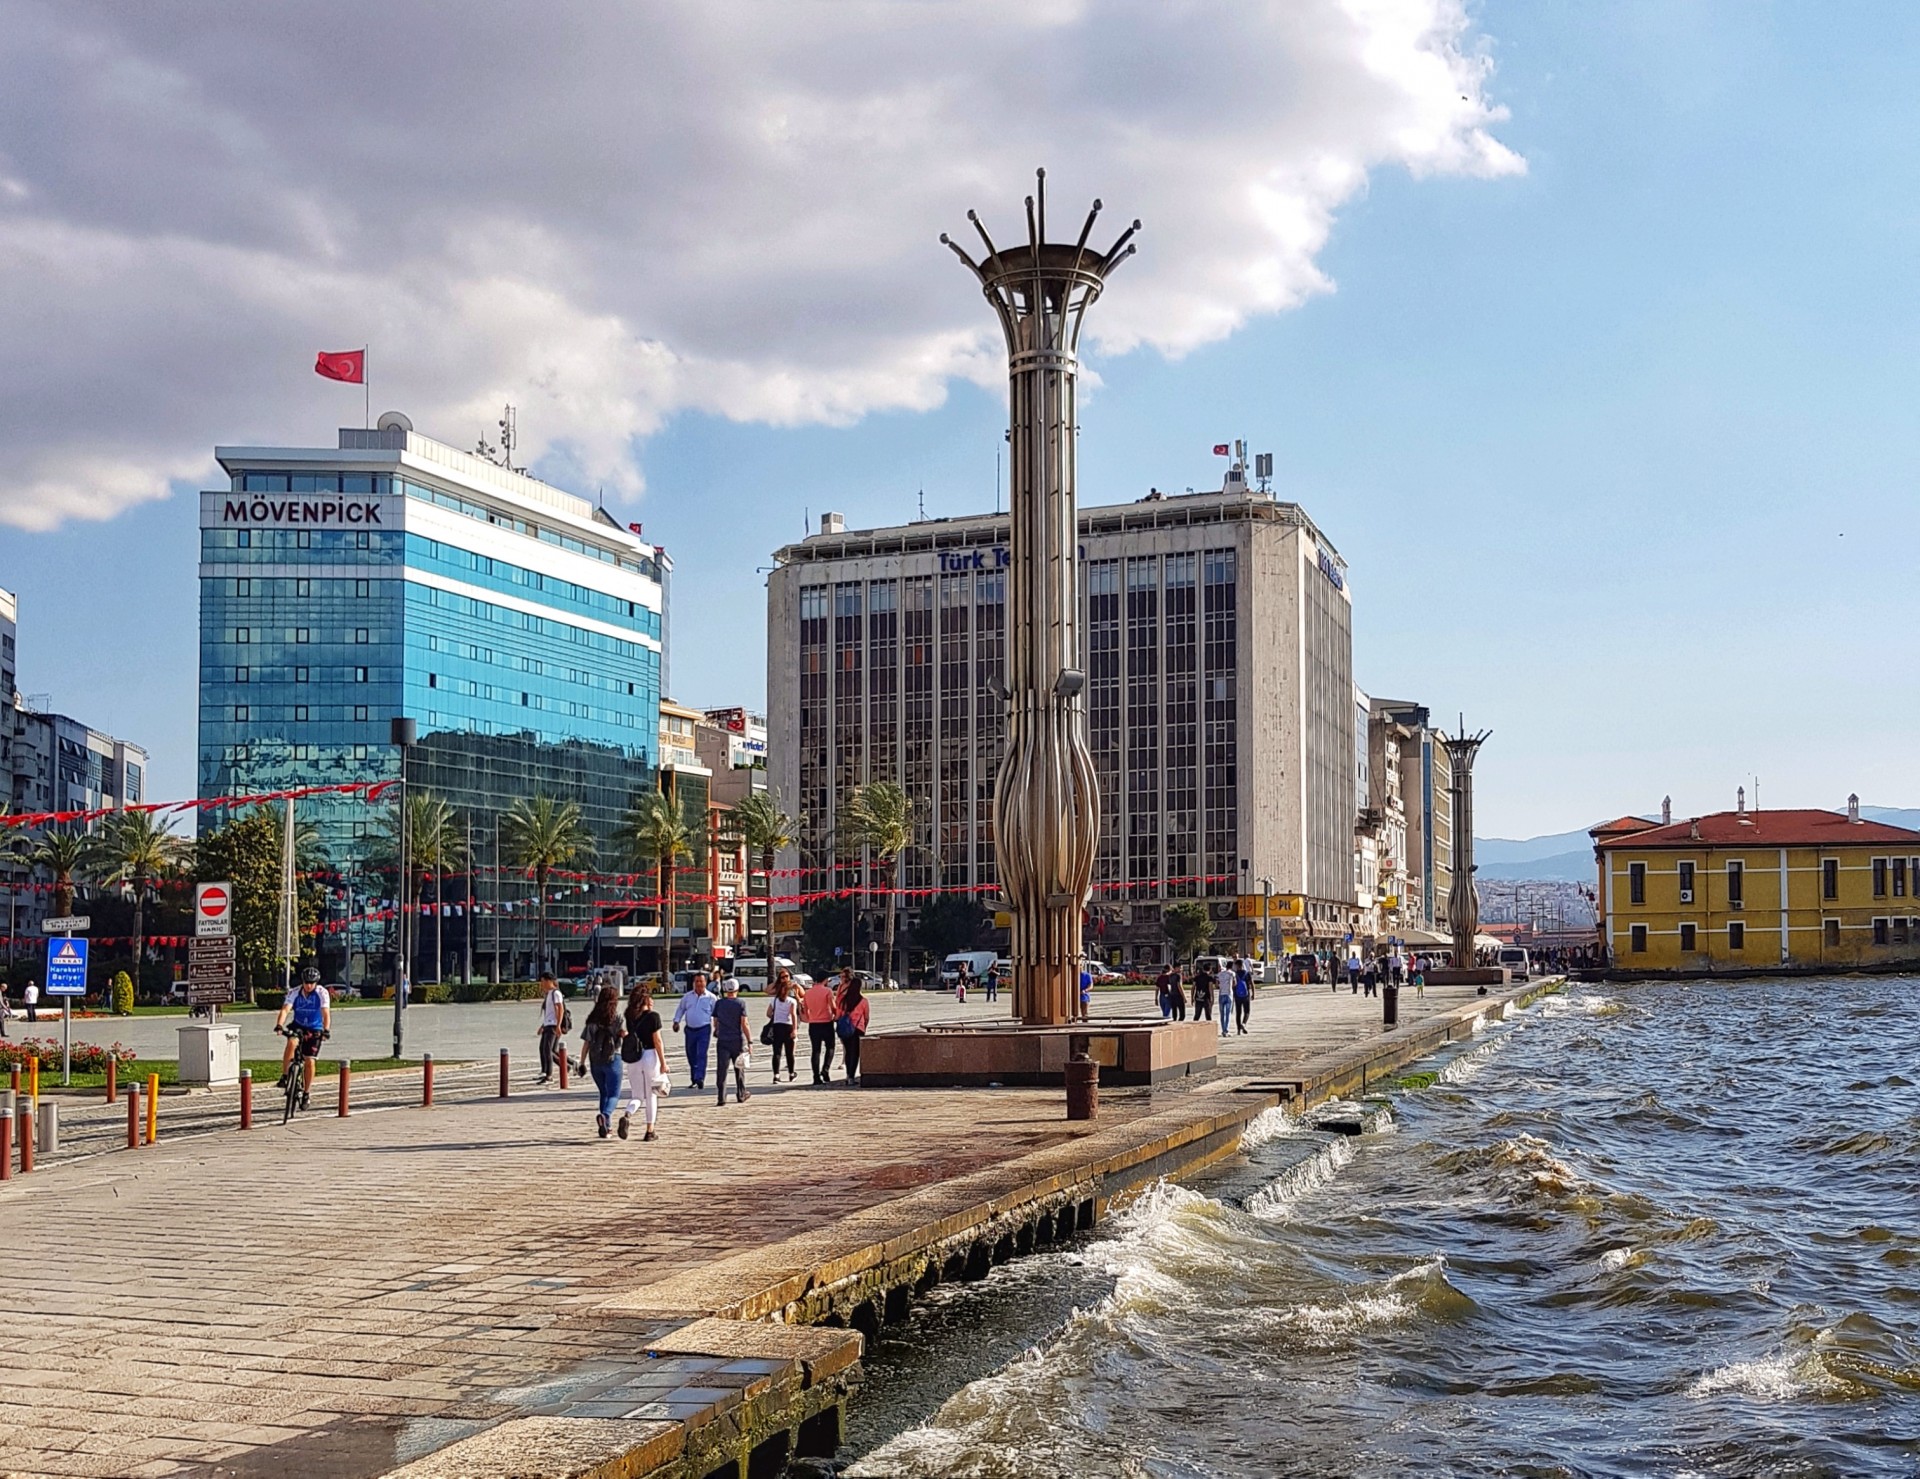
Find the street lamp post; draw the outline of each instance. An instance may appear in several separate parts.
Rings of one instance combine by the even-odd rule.
[[[416,720],[396,716],[390,722],[390,741],[399,750],[399,779],[396,789],[398,818],[398,958],[395,973],[395,998],[392,1039],[392,1057],[397,1060],[404,1056],[404,1018],[409,992],[410,964],[410,924],[407,906],[410,868],[410,821],[407,808],[406,781],[408,752],[417,739]]]

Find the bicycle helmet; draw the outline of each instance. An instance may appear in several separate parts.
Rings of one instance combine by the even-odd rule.
[[[313,983],[319,983],[321,979],[321,973],[315,967],[307,967],[300,972],[299,979],[300,984]]]

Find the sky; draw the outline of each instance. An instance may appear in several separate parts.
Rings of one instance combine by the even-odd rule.
[[[1899,738],[1920,723],[1920,685],[1901,675],[1915,539],[1920,95],[1909,85],[1920,11],[1898,6],[1451,3],[1447,0],[760,4],[476,5],[347,4],[316,8],[14,0],[0,48],[0,422],[0,584],[21,594],[21,689],[150,748],[155,797],[193,794],[197,507],[216,443],[326,444],[361,416],[360,391],[312,375],[314,352],[370,345],[373,410],[404,409],[427,435],[469,446],[512,401],[533,470],[638,521],[675,556],[673,690],[684,702],[756,705],[765,691],[764,566],[827,508],[861,524],[991,509],[1004,408],[1001,353],[976,285],[937,241],[973,209],[1010,236],[1038,164],[1059,222],[1103,198],[1102,236],[1140,217],[1139,247],[1088,320],[1080,459],[1084,503],[1219,484],[1212,444],[1244,436],[1349,560],[1361,686],[1494,731],[1476,770],[1479,831],[1521,838],[1673,801],[1679,815],[1722,809],[1757,776],[1767,806],[1914,802]]]

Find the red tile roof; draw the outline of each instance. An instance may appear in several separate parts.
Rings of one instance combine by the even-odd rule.
[[[1851,822],[1844,813],[1813,809],[1717,813],[1611,837],[1597,835],[1608,829],[1594,828],[1600,849],[1719,847],[1833,847],[1849,845],[1883,844],[1920,851],[1920,831],[1869,821]]]
[[[1626,815],[1609,822],[1603,823],[1589,829],[1589,835],[1596,838],[1608,837],[1628,833],[1643,832],[1661,825],[1648,819],[1632,815]]]

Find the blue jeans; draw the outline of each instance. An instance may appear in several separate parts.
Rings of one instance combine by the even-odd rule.
[[[611,1121],[621,1096],[622,1074],[622,1063],[617,1057],[603,1065],[591,1065],[592,1076],[599,1096],[599,1114]]]
[[[691,1082],[694,1088],[702,1088],[706,1076],[712,1029],[710,1025],[699,1027],[684,1027],[685,1049]]]
[[[1228,1036],[1232,1011],[1232,998],[1230,993],[1221,993],[1217,999],[1217,1010],[1221,1036]]]

